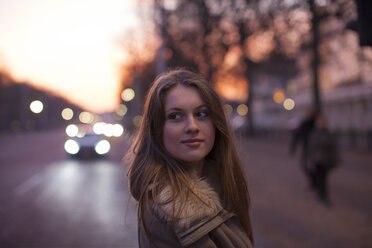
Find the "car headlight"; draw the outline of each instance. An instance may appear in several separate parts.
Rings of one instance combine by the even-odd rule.
[[[78,153],[80,149],[79,145],[75,140],[71,139],[70,139],[65,142],[64,147],[66,152],[73,155]]]
[[[110,143],[106,140],[102,140],[98,142],[95,147],[95,151],[98,153],[96,154],[103,155],[109,152],[110,148]]]

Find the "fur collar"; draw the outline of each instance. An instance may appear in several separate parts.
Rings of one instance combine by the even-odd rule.
[[[194,194],[190,193],[188,198],[184,206],[178,214],[179,219],[176,223],[176,229],[181,230],[189,228],[192,224],[203,221],[205,219],[218,214],[222,210],[222,206],[218,195],[214,189],[209,184],[206,179],[197,178],[193,178],[190,187],[193,192],[198,196],[196,198]],[[167,221],[171,221],[171,217],[175,208],[178,210],[181,206],[181,201],[180,196],[173,201],[169,203],[161,206],[163,211],[159,210],[157,206],[154,206],[156,212],[160,218]],[[166,186],[161,192],[158,197],[158,202],[166,202],[169,198],[171,196],[172,190],[170,186]]]

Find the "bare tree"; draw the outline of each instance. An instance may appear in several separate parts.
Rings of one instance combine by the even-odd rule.
[[[172,0],[150,0],[145,2],[147,6],[152,6],[155,10],[153,19],[161,39],[163,47],[160,55],[169,67],[187,67],[198,72],[208,79],[218,87],[221,81],[228,81],[232,83],[242,82],[247,85],[247,91],[244,97],[249,109],[248,114],[249,132],[253,134],[253,103],[255,84],[259,84],[259,74],[272,74],[281,79],[283,84],[302,70],[307,70],[303,65],[298,66],[298,59],[311,54],[313,63],[305,66],[312,67],[314,106],[321,110],[321,104],[319,96],[319,69],[331,58],[331,53],[327,51],[327,43],[343,32],[342,28],[330,28],[336,21],[339,25],[355,17],[355,4],[349,0],[308,1],[294,0],[289,1],[277,0],[194,0],[187,1]]]

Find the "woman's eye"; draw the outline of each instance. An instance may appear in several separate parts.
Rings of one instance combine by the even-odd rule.
[[[168,115],[168,119],[172,120],[176,120],[181,118],[181,114],[179,113],[171,113]]]
[[[207,117],[208,116],[208,112],[206,111],[200,111],[196,113],[196,116],[199,117],[204,118],[202,117]]]

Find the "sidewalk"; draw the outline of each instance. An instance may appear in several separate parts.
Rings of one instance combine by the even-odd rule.
[[[316,247],[372,247],[372,166],[372,155],[364,153],[341,151],[342,163],[331,175],[329,182],[331,200],[333,204],[331,208],[326,207],[317,201],[315,194],[311,191],[298,163],[298,156],[291,157],[288,153],[288,143],[271,142],[260,140],[252,140],[240,139],[239,143],[241,155],[245,165],[246,169],[252,204],[251,213],[257,248],[269,248],[273,247],[280,248],[303,247],[307,248]]]

